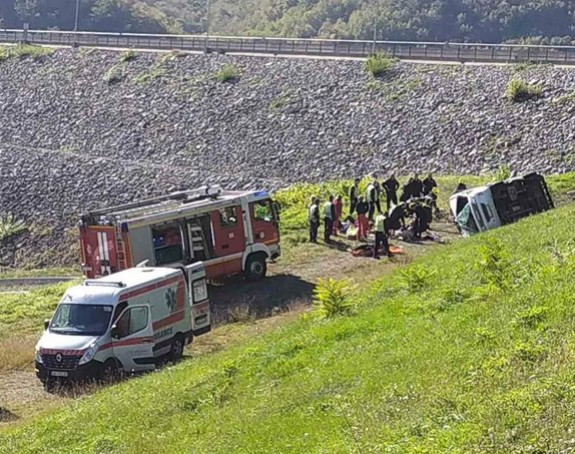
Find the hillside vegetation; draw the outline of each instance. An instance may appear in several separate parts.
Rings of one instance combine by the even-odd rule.
[[[220,34],[249,34],[261,36],[281,36],[373,39],[375,30],[377,39],[408,40],[469,41],[500,42],[506,40],[526,39],[531,42],[570,43],[575,21],[573,12],[574,2],[557,0],[522,2],[455,0],[427,1],[378,0],[369,2],[357,0],[250,0],[239,2],[232,0],[213,0],[211,16],[211,31]],[[170,32],[204,32],[206,28],[206,2],[200,0],[81,0],[80,29],[87,30],[143,32],[147,33]],[[0,15],[6,28],[19,27],[28,20],[33,28],[73,29],[75,12],[68,0],[0,0]]]
[[[269,334],[258,336],[224,352],[191,360],[163,372],[125,382],[20,427],[0,432],[1,453],[85,452],[134,453],[192,452],[231,453],[305,452],[309,453],[430,452],[571,452],[572,447],[575,351],[572,326],[575,321],[575,249],[572,238],[572,222],[575,206],[570,205],[435,251],[362,291],[353,301],[356,306],[354,315],[323,320],[308,315]]]

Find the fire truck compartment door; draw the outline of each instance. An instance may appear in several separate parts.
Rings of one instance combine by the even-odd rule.
[[[112,342],[114,355],[122,364],[124,371],[129,372],[133,372],[151,370],[155,369],[153,349],[155,342],[151,311],[149,305],[139,305],[127,308],[120,316],[115,324],[115,331],[118,335]]]
[[[149,260],[149,266],[156,266],[151,229],[149,226],[144,226],[131,229],[129,233],[131,250],[133,259],[132,263],[137,264]]]
[[[242,211],[241,206],[234,206],[222,209],[212,213],[212,221],[215,244],[215,252],[217,257],[226,257],[237,254],[240,254],[237,259],[224,261],[227,274],[241,271],[241,255],[244,251],[246,245]]]

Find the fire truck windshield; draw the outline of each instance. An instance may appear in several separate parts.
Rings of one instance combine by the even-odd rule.
[[[53,317],[49,328],[51,332],[62,334],[92,336],[99,336],[105,333],[109,324],[112,312],[112,306],[106,305],[65,304],[60,304],[57,309]]]

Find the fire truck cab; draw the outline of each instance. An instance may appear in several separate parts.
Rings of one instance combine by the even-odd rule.
[[[144,262],[153,267],[163,266],[186,265],[202,261],[205,265],[207,278],[212,279],[243,273],[248,280],[259,280],[267,274],[267,259],[274,259],[280,255],[279,213],[276,205],[266,191],[225,191],[219,186],[210,187],[206,186],[195,190],[177,192],[158,197],[94,211],[82,216],[79,224],[83,269],[86,276],[92,278],[109,275]]]

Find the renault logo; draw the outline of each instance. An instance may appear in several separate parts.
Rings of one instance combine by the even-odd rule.
[[[57,353],[55,358],[58,363],[61,363],[63,358],[61,353]]]

